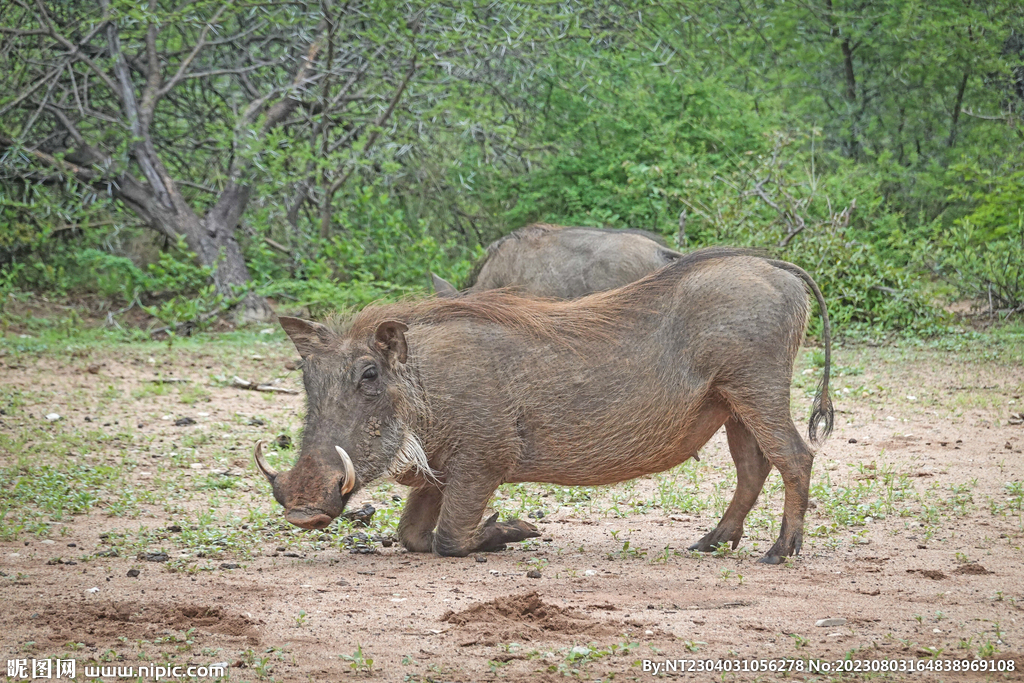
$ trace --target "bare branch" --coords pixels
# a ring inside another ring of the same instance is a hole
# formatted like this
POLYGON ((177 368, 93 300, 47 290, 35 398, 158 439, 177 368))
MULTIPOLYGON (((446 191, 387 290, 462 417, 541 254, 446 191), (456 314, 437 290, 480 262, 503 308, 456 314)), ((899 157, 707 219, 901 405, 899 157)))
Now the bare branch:
POLYGON ((109 8, 106 2, 102 2, 104 12, 103 17, 96 27, 77 45, 70 41, 55 29, 43 5, 41 0, 36 0, 36 4, 39 14, 40 21, 47 27, 48 34, 64 46, 69 52, 68 56, 84 62, 94 71, 114 94, 120 97, 121 93, 115 81, 87 55, 81 52, 80 47, 99 31, 101 27, 106 26, 109 20, 109 8))
MULTIPOLYGON (((377 119, 374 123, 374 128, 362 149, 359 156, 364 157, 374 145, 383 125, 391 115, 417 68, 415 51, 404 79, 395 92, 388 107, 377 119)), ((357 167, 354 159, 353 163, 340 178, 336 179, 329 187, 326 192, 321 207, 321 224, 320 233, 322 237, 327 237, 329 233, 331 213, 331 202, 336 191, 342 187, 357 167)))
POLYGON ((163 97, 179 83, 182 79, 194 60, 206 45, 206 39, 212 25, 216 23, 225 10, 232 4, 228 2, 221 6, 210 20, 203 28, 197 41, 195 46, 191 52, 180 64, 178 69, 174 75, 156 94, 156 99, 163 97))

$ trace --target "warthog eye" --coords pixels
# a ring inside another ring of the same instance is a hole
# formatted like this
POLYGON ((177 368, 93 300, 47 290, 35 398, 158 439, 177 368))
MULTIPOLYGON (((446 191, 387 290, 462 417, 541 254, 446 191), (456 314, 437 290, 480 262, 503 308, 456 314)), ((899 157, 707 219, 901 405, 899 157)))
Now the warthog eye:
POLYGON ((362 376, 362 380, 371 381, 377 378, 379 374, 377 368, 373 366, 368 366, 363 372, 362 376))

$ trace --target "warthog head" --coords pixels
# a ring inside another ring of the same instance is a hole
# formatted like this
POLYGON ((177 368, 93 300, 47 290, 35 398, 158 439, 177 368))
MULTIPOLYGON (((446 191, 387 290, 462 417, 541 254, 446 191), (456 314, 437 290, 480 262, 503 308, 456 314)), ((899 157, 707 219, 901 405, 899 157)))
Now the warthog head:
POLYGON ((400 476, 412 469, 431 475, 423 450, 402 419, 408 410, 409 382, 401 375, 407 358, 406 325, 397 321, 380 322, 369 339, 361 340, 339 336, 322 324, 281 316, 280 321, 302 358, 303 379, 307 397, 307 411, 299 457, 291 470, 278 473, 268 466, 262 454, 262 442, 256 444, 255 457, 257 465, 272 485, 274 497, 286 510, 285 519, 301 528, 323 529, 343 511, 352 493, 385 473, 400 476))

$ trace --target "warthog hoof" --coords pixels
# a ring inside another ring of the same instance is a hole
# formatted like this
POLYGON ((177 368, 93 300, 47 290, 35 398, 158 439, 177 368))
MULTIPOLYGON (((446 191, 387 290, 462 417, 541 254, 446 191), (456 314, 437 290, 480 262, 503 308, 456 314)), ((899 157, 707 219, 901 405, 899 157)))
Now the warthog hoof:
POLYGON ((731 545, 732 549, 736 549, 742 536, 742 528, 739 534, 727 529, 717 528, 707 534, 695 543, 688 547, 688 550, 703 552, 713 552, 721 545, 731 545))
POLYGON ((768 554, 764 556, 757 560, 758 563, 762 563, 766 564, 773 565, 781 564, 787 561, 788 557, 786 556, 777 556, 768 554))
POLYGON ((506 543, 518 542, 530 538, 539 537, 541 534, 536 526, 515 518, 504 522, 497 522, 498 513, 495 513, 485 521, 480 536, 480 543, 475 550, 484 552, 504 550, 506 543))

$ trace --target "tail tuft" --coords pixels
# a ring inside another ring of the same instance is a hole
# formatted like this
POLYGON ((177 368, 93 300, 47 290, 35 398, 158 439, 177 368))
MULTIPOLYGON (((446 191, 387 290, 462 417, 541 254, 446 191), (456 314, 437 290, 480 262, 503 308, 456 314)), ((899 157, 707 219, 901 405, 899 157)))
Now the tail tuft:
POLYGON ((812 410, 809 422, 808 433, 813 444, 818 445, 830 435, 833 429, 834 419, 834 410, 828 389, 828 368, 826 368, 825 373, 820 383, 812 404, 812 410), (820 425, 822 429, 821 437, 817 434, 820 425))

